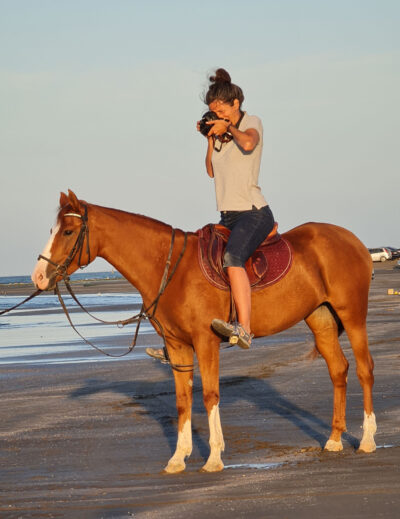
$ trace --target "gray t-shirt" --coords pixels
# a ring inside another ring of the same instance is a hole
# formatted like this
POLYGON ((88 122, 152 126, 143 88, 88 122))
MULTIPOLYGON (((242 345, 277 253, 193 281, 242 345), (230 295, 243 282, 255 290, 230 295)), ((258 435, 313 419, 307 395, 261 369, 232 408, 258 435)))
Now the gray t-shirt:
POLYGON ((253 205, 258 208, 264 207, 267 203, 258 185, 258 181, 260 166, 263 144, 263 129, 261 121, 257 116, 250 116, 245 112, 239 126, 239 131, 244 131, 250 128, 254 128, 258 131, 260 138, 259 142, 255 148, 250 152, 243 151, 234 140, 223 144, 220 153, 214 149, 211 157, 214 175, 217 204, 218 211, 232 211, 251 210, 253 205))

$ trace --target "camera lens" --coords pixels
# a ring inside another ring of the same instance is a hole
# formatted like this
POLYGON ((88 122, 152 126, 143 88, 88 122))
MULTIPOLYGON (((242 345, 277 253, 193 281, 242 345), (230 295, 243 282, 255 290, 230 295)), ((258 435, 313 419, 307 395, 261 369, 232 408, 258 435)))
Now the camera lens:
POLYGON ((207 136, 210 129, 210 125, 206 124, 208 121, 217 120, 218 118, 217 114, 216 113, 212 111, 207 111, 209 112, 204 113, 201 120, 200 119, 199 128, 202 135, 207 136))

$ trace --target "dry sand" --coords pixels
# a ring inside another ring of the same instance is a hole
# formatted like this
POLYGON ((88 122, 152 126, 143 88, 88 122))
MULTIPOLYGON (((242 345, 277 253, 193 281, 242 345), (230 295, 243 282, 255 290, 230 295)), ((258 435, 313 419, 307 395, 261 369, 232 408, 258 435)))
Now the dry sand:
MULTIPOLYGON (((354 360, 346 336, 341 342, 350 364, 348 395, 347 432, 344 436, 344 452, 337 454, 321 452, 321 448, 329 435, 332 401, 332 388, 324 362, 320 358, 312 363, 303 357, 312 347, 311 334, 303 323, 279 335, 255 341, 250 351, 224 350, 221 354, 221 416, 226 445, 223 458, 227 468, 222 473, 206 474, 198 472, 208 456, 208 427, 201 396, 201 383, 196 369, 194 387, 193 436, 194 448, 184 473, 172 476, 161 474, 162 469, 173 452, 176 440, 176 415, 173 379, 170 369, 150 359, 137 360, 134 354, 122 361, 52 366, 0 366, 1 395, 0 406, 1 433, 0 518, 52 517, 97 518, 263 517, 268 518, 397 518, 400 514, 400 403, 399 393, 400 339, 400 296, 387 296, 387 288, 400 288, 400 271, 391 263, 376 266, 376 276, 372 284, 368 325, 371 349, 375 362, 375 408, 378 426, 377 451, 372 454, 356 454, 356 449, 362 434, 362 395, 355 372, 354 360), (279 464, 268 469, 267 463, 279 464)), ((77 291, 126 291, 125 282, 108 281, 90 286, 77 286, 77 291)), ((9 294, 20 288, 5 287, 9 294)))

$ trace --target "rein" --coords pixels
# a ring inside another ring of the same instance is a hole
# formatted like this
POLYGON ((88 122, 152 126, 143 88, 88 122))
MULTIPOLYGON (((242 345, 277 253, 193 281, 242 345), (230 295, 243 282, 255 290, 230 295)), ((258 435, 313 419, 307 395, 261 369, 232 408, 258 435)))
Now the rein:
POLYGON ((42 293, 42 290, 40 288, 33 293, 21 302, 17 304, 10 308, 4 310, 0 312, 0 315, 2 315, 15 309, 32 299, 41 293, 42 293))
MULTIPOLYGON (((167 360, 173 369, 177 371, 193 371, 193 364, 189 365, 172 364, 168 354, 166 337, 161 323, 155 317, 156 310, 160 299, 173 276, 185 252, 187 243, 187 232, 184 233, 184 241, 182 249, 174 265, 170 271, 175 238, 175 229, 172 228, 171 241, 169 252, 157 296, 147 308, 143 304, 139 313, 125 320, 113 321, 106 321, 98 318, 90 313, 80 302, 74 293, 66 270, 79 252, 78 265, 83 270, 90 262, 89 231, 87 213, 87 206, 85 206, 84 216, 77 213, 68 213, 63 216, 74 216, 82 219, 82 224, 79 234, 71 251, 63 264, 58 264, 40 254, 38 259, 43 259, 57 268, 51 277, 56 277, 61 276, 69 293, 78 306, 95 320, 104 324, 114 324, 121 327, 134 322, 137 322, 135 333, 131 344, 128 350, 122 354, 116 355, 111 354, 103 350, 84 337, 76 328, 72 321, 63 299, 57 282, 55 288, 55 292, 58 297, 61 306, 71 326, 74 330, 81 338, 86 343, 104 355, 115 358, 119 358, 124 356, 131 352, 135 347, 139 331, 140 325, 143 319, 147 319, 154 322, 158 329, 163 339, 167 360), (88 258, 87 265, 81 266, 82 253, 86 237, 86 250, 88 258)), ((42 291, 38 291, 20 304, 22 304, 42 291)))

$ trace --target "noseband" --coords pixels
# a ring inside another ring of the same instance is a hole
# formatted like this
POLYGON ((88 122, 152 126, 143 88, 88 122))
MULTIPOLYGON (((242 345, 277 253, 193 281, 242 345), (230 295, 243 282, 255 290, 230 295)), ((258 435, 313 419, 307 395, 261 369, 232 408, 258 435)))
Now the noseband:
POLYGON ((38 260, 42 259, 53 265, 56 269, 52 276, 53 280, 60 274, 64 280, 67 276, 67 269, 79 252, 78 263, 79 268, 82 269, 89 265, 90 261, 89 229, 88 225, 87 207, 85 204, 84 209, 84 214, 82 215, 78 213, 67 213, 63 216, 71 216, 81 218, 81 228, 76 240, 68 256, 63 264, 58 264, 46 257, 40 254, 38 260), (86 237, 86 251, 88 258, 87 262, 84 266, 81 263, 85 239, 86 237))

